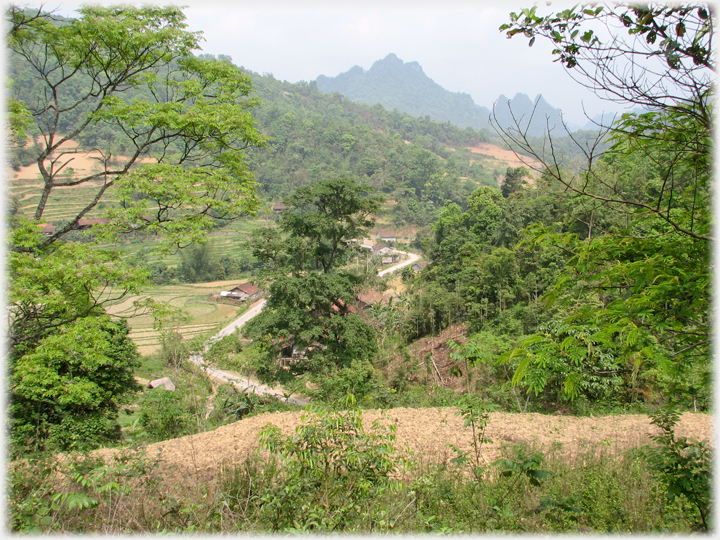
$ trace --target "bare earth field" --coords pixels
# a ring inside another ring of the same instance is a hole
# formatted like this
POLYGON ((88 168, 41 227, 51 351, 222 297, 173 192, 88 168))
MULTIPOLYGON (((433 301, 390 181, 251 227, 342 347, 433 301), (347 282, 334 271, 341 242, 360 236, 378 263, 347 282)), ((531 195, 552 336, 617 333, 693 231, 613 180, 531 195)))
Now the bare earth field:
POLYGON ((524 157, 524 162, 519 159, 512 151, 504 149, 492 144, 486 143, 479 143, 478 146, 467 148, 473 153, 482 155, 483 157, 498 161, 507 164, 507 166, 512 167, 528 166, 538 168, 540 167, 540 163, 528 157, 524 157))
MULTIPOLYGON (((482 446, 482 458, 489 463, 499 458, 501 447, 525 441, 534 448, 573 458, 588 451, 616 453, 651 442, 648 436, 659 432, 644 415, 624 415, 600 417, 578 417, 532 414, 491 413, 485 436, 492 441, 482 446)), ((255 416, 219 428, 214 431, 162 442, 147 446, 147 457, 160 456, 160 469, 169 484, 179 486, 187 483, 206 482, 213 483, 223 465, 238 464, 258 447, 258 431, 268 423, 276 424, 285 434, 291 434, 301 421, 301 412, 282 412, 255 416)), ((381 419, 396 426, 397 449, 414 455, 419 462, 439 462, 451 459, 457 454, 447 445, 451 444, 466 451, 471 451, 471 427, 464 427, 462 418, 456 414, 457 408, 392 409, 385 412, 374 410, 364 411, 363 420, 366 430, 370 429, 374 420, 381 419)), ((696 439, 713 441, 712 415, 685 413, 676 427, 676 434, 696 439)), ((115 451, 106 449, 97 452, 107 457, 115 451)))

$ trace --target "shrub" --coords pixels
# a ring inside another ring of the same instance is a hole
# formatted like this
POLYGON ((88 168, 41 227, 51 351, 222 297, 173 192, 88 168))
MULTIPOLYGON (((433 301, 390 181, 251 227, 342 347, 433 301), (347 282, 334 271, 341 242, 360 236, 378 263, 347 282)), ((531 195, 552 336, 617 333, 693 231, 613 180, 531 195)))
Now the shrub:
POLYGON ((183 435, 190 421, 189 417, 183 406, 182 396, 177 392, 172 392, 160 387, 144 392, 140 402, 140 413, 139 420, 140 424, 153 441, 157 441, 175 438, 183 435))
POLYGON ((695 521, 695 526, 704 530, 709 530, 708 520, 711 510, 711 497, 710 492, 712 451, 706 441, 696 441, 682 437, 675 437, 674 428, 681 414, 673 409, 659 411, 651 417, 651 423, 659 427, 662 434, 650 437, 660 444, 656 447, 648 449, 646 454, 650 464, 650 468, 665 487, 668 499, 671 503, 677 498, 685 498, 691 505, 688 518, 695 521))
POLYGON ((335 531, 347 529, 349 524, 360 516, 370 501, 378 497, 388 489, 398 485, 391 479, 398 466, 394 456, 394 426, 383 426, 376 422, 369 434, 363 429, 361 412, 357 410, 335 411, 314 407, 309 415, 303 416, 304 422, 292 436, 284 436, 276 426, 269 424, 260 432, 262 447, 281 459, 282 481, 263 496, 263 509, 274 530, 314 530, 335 531))

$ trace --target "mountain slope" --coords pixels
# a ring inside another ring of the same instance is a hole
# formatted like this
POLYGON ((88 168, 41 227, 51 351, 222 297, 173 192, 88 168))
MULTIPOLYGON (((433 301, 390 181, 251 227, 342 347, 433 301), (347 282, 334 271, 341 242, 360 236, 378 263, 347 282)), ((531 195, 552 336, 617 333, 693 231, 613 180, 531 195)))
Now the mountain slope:
POLYGON ((405 63, 392 53, 385 58, 374 63, 366 73, 359 65, 335 77, 318 76, 316 82, 319 90, 324 93, 339 93, 354 101, 370 105, 378 103, 389 110, 396 110, 415 116, 428 116, 435 121, 450 122, 461 128, 470 127, 477 130, 489 129, 488 118, 491 112, 486 108, 477 106, 468 94, 447 91, 427 76, 417 62, 405 63))
POLYGON ((567 135, 562 123, 561 111, 552 107, 540 94, 532 102, 527 94, 517 93, 511 100, 502 94, 498 99, 493 108, 493 122, 505 129, 516 129, 527 130, 529 135, 540 136, 548 129, 555 136, 567 135))
POLYGON ((492 110, 474 103, 469 94, 449 92, 427 76, 418 62, 404 62, 392 53, 383 59, 376 61, 367 72, 359 66, 355 66, 348 71, 335 77, 318 76, 316 83, 319 90, 324 93, 339 93, 353 101, 370 105, 379 104, 391 111, 396 110, 418 117, 429 116, 432 120, 451 123, 461 128, 469 127, 476 130, 492 130, 488 118, 504 129, 516 127, 514 116, 522 129, 528 129, 528 135, 539 136, 549 127, 556 129, 555 136, 559 135, 562 130, 560 111, 547 103, 540 94, 532 101, 527 95, 519 93, 511 99, 501 95, 492 110))

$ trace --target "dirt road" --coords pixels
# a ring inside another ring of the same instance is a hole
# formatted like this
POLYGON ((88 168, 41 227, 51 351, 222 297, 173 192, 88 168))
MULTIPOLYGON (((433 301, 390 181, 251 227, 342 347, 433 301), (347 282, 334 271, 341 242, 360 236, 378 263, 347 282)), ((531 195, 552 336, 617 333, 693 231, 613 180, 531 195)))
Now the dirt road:
POLYGON ((393 253, 404 255, 408 255, 409 259, 401 262, 385 270, 378 272, 378 277, 384 277, 384 276, 401 269, 413 264, 420 259, 420 256, 414 253, 400 251, 397 250, 393 253))
MULTIPOLYGON (((190 355, 189 360, 203 369, 210 378, 222 382, 232 384, 242 391, 248 391, 264 395, 270 395, 287 402, 299 405, 306 405, 311 401, 303 396, 294 397, 286 395, 282 388, 271 388, 249 377, 240 378, 225 371, 207 366, 202 354, 190 355)), ((212 343, 230 335, 260 313, 267 303, 267 299, 262 299, 249 307, 244 314, 221 330, 207 342, 204 349, 208 351, 212 343)), ((408 255, 409 259, 378 273, 379 278, 413 264, 421 257, 417 254, 395 250, 396 254, 408 255)))

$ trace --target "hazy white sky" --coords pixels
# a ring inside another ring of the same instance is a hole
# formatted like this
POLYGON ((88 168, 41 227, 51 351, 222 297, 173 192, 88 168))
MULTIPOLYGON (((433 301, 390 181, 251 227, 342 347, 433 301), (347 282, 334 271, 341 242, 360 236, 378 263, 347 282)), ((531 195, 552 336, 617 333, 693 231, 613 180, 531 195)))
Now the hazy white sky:
MULTIPOLYGON (((394 52, 404 62, 417 61, 428 76, 447 90, 468 93, 478 105, 490 107, 501 94, 511 98, 520 91, 532 99, 539 93, 552 105, 562 109, 570 122, 584 124, 583 105, 591 117, 603 111, 618 111, 620 106, 599 99, 573 81, 559 64, 553 62, 550 44, 538 41, 530 48, 525 37, 505 38, 497 29, 509 19, 508 12, 530 6, 531 2, 464 2, 455 0, 400 2, 396 0, 355 2, 299 1, 256 1, 185 0, 188 28, 204 33, 203 53, 230 55, 236 64, 259 73, 272 73, 276 78, 292 82, 314 80, 318 75, 335 76, 357 65, 367 70, 376 61, 394 52)), ((46 9, 60 6, 59 13, 73 16, 72 10, 84 2, 45 2, 46 9)), ((541 2, 541 12, 561 9, 571 4, 554 2, 548 7, 541 2)), ((101 4, 122 3, 101 1, 101 4)))

